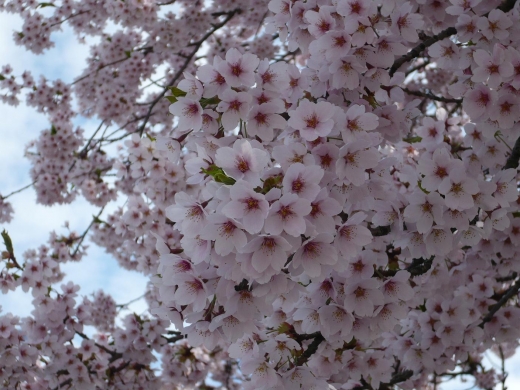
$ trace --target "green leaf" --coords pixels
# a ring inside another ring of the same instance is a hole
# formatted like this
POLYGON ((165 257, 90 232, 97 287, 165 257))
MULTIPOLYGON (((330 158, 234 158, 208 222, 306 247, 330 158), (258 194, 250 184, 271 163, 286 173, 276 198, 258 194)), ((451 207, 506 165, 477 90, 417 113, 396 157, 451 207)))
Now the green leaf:
POLYGON ((416 143, 422 141, 422 137, 418 136, 416 136, 412 137, 405 138, 402 140, 408 143, 416 143))
POLYGON ((41 2, 43 3, 39 3, 36 8, 52 7, 56 7, 57 6, 52 3, 46 2, 41 2))
POLYGON ((229 185, 233 185, 236 181, 236 180, 229 176, 225 174, 225 173, 222 168, 212 164, 206 169, 202 168, 201 171, 203 173, 214 178, 215 181, 221 183, 229 185))
POLYGON ((124 52, 127 58, 130 58, 132 54, 132 50, 129 50, 124 52))
POLYGON ((186 92, 183 91, 176 87, 170 87, 169 90, 171 91, 172 95, 170 96, 166 96, 167 99, 172 103, 178 102, 177 101, 178 99, 176 98, 186 96, 186 92))
POLYGON ((2 238, 3 238, 4 244, 7 250, 11 256, 14 256, 14 251, 11 238, 10 237, 6 230, 4 229, 1 234, 2 238))
POLYGON ((55 135, 57 134, 57 130, 54 125, 52 125, 51 130, 51 135, 55 135))
POLYGON ((6 79, 5 76, 4 77, 1 73, 0 76, 0 81, 2 81, 6 79))

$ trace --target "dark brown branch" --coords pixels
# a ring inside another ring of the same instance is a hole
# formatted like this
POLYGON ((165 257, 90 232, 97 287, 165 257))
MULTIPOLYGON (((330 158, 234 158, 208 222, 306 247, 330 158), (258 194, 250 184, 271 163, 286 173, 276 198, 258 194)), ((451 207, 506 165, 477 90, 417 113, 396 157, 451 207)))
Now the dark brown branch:
POLYGON ((516 283, 509 288, 496 304, 492 305, 487 315, 483 319, 479 325, 482 329, 486 323, 492 320, 493 317, 507 302, 510 299, 516 294, 517 294, 520 288, 520 280, 517 280, 516 283))
POLYGON ((238 8, 234 10, 227 13, 227 16, 222 22, 217 24, 199 40, 187 46, 195 46, 191 53, 187 56, 185 61, 183 65, 177 71, 173 77, 168 83, 161 93, 151 102, 147 112, 144 118, 143 122, 138 131, 141 137, 142 135, 154 108, 157 103, 162 100, 164 96, 168 90, 168 88, 174 85, 182 75, 189 65, 191 61, 200 48, 203 43, 213 34, 219 29, 223 27, 228 22, 237 14, 241 13, 241 9, 238 8))
POLYGON ((516 141, 511 153, 511 154, 508 158, 505 165, 504 164, 503 170, 513 168, 517 169, 519 164, 520 158, 520 136, 516 141))
POLYGON ((450 27, 433 36, 426 39, 418 45, 413 48, 406 54, 395 60, 392 66, 389 71, 389 75, 393 76, 398 69, 404 64, 410 61, 415 58, 419 57, 424 50, 432 45, 437 42, 457 33, 456 27, 450 27))
POLYGON ((427 92, 417 91, 411 90, 407 88, 402 88, 402 90, 406 93, 410 95, 421 97, 424 97, 433 100, 446 103, 462 103, 462 99, 448 98, 437 96, 428 91, 427 92))
MULTIPOLYGON (((457 33, 456 27, 449 27, 438 34, 427 38, 422 42, 418 45, 413 48, 406 54, 402 56, 395 60, 392 66, 389 71, 390 76, 393 76, 396 71, 404 64, 410 61, 415 58, 418 58, 423 51, 435 43, 457 33)), ((517 0, 504 0, 501 5, 497 8, 504 12, 509 12, 514 6, 517 0)))
POLYGON ((325 340, 321 333, 317 332, 314 336, 313 339, 314 339, 304 352, 296 359, 296 366, 300 366, 306 363, 311 356, 317 351, 317 349, 321 343, 325 340))

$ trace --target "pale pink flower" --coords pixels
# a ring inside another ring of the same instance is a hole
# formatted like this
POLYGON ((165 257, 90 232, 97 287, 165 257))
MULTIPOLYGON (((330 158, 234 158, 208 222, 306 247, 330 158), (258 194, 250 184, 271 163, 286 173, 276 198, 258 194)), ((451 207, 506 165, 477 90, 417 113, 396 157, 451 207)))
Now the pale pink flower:
MULTIPOLYGON (((462 42, 466 42, 471 40, 475 38, 476 34, 479 34, 477 24, 479 17, 476 15, 460 14, 455 25, 457 32, 458 39, 462 42)), ((463 0, 461 1, 467 1, 463 0)))
POLYGON ((501 93, 496 103, 493 107, 490 112, 490 119, 498 122, 500 129, 511 129, 514 125, 520 118, 520 108, 519 99, 511 93, 505 92, 507 93, 501 93))
POLYGON ((319 37, 331 30, 334 30, 336 22, 334 18, 331 14, 333 7, 321 6, 318 12, 310 10, 304 13, 304 17, 309 24, 307 28, 310 33, 315 37, 319 37))
POLYGON ((156 149, 162 151, 166 152, 167 158, 173 163, 178 163, 179 158, 181 153, 181 147, 178 141, 170 137, 156 136, 156 141, 155 145, 156 149))
POLYGON ((340 149, 338 159, 336 163, 336 171, 338 178, 346 180, 356 186, 360 186, 364 184, 367 179, 366 169, 374 168, 379 164, 380 155, 374 148, 370 147, 371 142, 365 139, 363 139, 347 144, 340 149))
POLYGON ((400 38, 395 37, 391 36, 382 36, 372 43, 374 51, 369 53, 367 59, 370 64, 375 67, 387 68, 391 66, 394 62, 395 56, 400 56, 406 54, 409 49, 402 44, 400 38))
POLYGON ((444 223, 443 219, 444 199, 436 192, 432 192, 427 195, 421 191, 416 191, 408 197, 409 204, 404 211, 403 215, 406 222, 416 223, 417 231, 423 234, 427 233, 431 230, 434 220, 436 224, 441 225, 444 223))
POLYGON ((348 258, 352 258, 358 254, 362 247, 372 242, 372 234, 366 227, 361 225, 362 221, 366 218, 366 214, 359 212, 349 217, 347 222, 340 226, 334 242, 337 247, 343 255, 348 258))
POLYGON ((409 271, 401 270, 396 273, 396 275, 386 281, 383 286, 382 291, 385 298, 385 303, 389 303, 396 302, 400 300, 407 301, 413 298, 414 292, 412 288, 409 283, 410 275, 409 271))
POLYGON ((421 29, 424 23, 421 15, 413 12, 414 7, 409 1, 402 4, 392 12, 391 17, 392 22, 391 31, 396 34, 400 35, 407 41, 412 42, 416 42, 418 39, 417 31, 421 29))
POLYGON ((217 69, 220 63, 224 61, 219 56, 215 56, 213 61, 213 65, 209 64, 205 64, 198 68, 196 75, 204 84, 204 88, 203 97, 210 98, 216 96, 220 96, 222 93, 230 88, 224 77, 217 69))
POLYGON ((251 137, 258 136, 263 142, 269 142, 273 140, 274 136, 274 129, 285 129, 287 125, 287 121, 282 116, 277 114, 284 112, 283 102, 270 102, 253 106, 248 115, 247 128, 247 134, 251 137))
POLYGON ((440 148, 435 150, 431 157, 425 154, 422 155, 418 163, 418 169, 420 173, 424 175, 424 177, 421 182, 422 187, 428 191, 435 191, 440 183, 445 179, 454 168, 461 168, 461 163, 454 160, 446 148, 440 148))
POLYGON ((260 177, 267 165, 269 157, 267 153, 259 148, 253 147, 249 141, 244 139, 239 139, 234 142, 233 147, 222 147, 218 149, 215 158, 217 166, 221 167, 227 174, 237 180, 242 179, 248 182, 253 186, 257 186, 261 184, 260 177))
POLYGON ((318 39, 311 42, 309 48, 310 53, 315 56, 323 53, 328 61, 333 61, 345 56, 348 55, 351 48, 351 36, 347 31, 341 30, 332 30, 334 31, 329 31, 318 39))
POLYGON ((280 334, 273 338, 269 339, 264 345, 264 349, 269 355, 270 359, 277 362, 286 360, 292 357, 294 352, 301 350, 301 347, 296 340, 290 338, 285 334, 280 334))
POLYGON ((469 13, 470 10, 474 7, 478 5, 482 0, 450 0, 450 4, 454 4, 446 8, 446 13, 450 14, 451 15, 460 15, 469 13))
POLYGON ((199 102, 190 98, 184 97, 177 97, 178 101, 170 105, 169 109, 170 113, 178 117, 179 121, 177 129, 180 131, 185 131, 192 130, 197 131, 201 129, 202 125, 202 114, 203 110, 199 102))
POLYGON ((174 204, 165 209, 165 216, 180 226, 180 229, 177 225, 177 227, 184 235, 193 237, 199 233, 206 224, 206 216, 207 214, 203 208, 195 199, 195 198, 183 192, 179 192, 175 194, 174 200, 174 204))
POLYGON ((354 22, 361 22, 366 25, 370 25, 369 17, 377 13, 377 9, 375 3, 369 0, 345 0, 343 1, 337 1, 337 13, 345 17, 345 24, 351 24, 354 22))
POLYGON ((437 188, 440 194, 445 195, 445 204, 450 208, 458 210, 464 210, 473 207, 474 203, 472 196, 478 193, 479 189, 478 184, 475 179, 469 177, 463 169, 455 169, 450 172, 448 177, 444 178, 437 188))
POLYGON ((253 190, 252 185, 244 181, 240 180, 230 188, 231 201, 222 208, 222 213, 227 217, 241 220, 245 230, 252 234, 259 233, 263 227, 264 221, 268 214, 269 210, 269 205, 263 194, 258 193, 253 190))
POLYGON ((334 234, 336 231, 336 224, 333 217, 337 215, 342 211, 342 207, 339 202, 330 196, 328 191, 326 188, 322 188, 311 204, 311 211, 306 219, 310 221, 315 228, 317 233, 318 232, 334 234))
POLYGON ((254 72, 260 62, 257 56, 249 53, 243 54, 239 52, 236 48, 230 48, 226 54, 226 60, 219 63, 216 66, 217 71, 224 77, 228 85, 232 87, 239 87, 243 85, 251 88, 255 83, 255 77, 254 72))
POLYGON ((254 358, 258 356, 259 352, 259 348, 257 343, 251 335, 246 334, 234 342, 229 346, 228 351, 230 357, 238 359, 243 358, 249 358, 253 357, 254 358))
POLYGON ((361 317, 369 317, 373 315, 376 306, 384 304, 384 297, 381 291, 379 290, 380 286, 380 282, 374 278, 357 281, 350 281, 345 287, 345 299, 344 306, 347 311, 361 317))
POLYGON ((429 55, 433 57, 438 66, 441 68, 447 69, 455 67, 458 63, 460 56, 459 51, 459 47, 448 38, 447 38, 433 44, 428 50, 429 55))
POLYGON ((351 55, 347 55, 333 62, 329 68, 329 72, 332 76, 331 87, 339 89, 344 88, 351 90, 355 89, 359 87, 360 74, 367 70, 366 66, 360 63, 356 56, 351 55))
POLYGON ((232 219, 219 214, 212 214, 207 217, 209 224, 202 230, 200 234, 203 239, 215 241, 215 252, 221 256, 225 256, 233 251, 241 248, 247 244, 247 238, 245 234, 242 230, 242 225, 232 219))
POLYGON ((272 156, 285 172, 293 163, 301 163, 307 166, 314 165, 315 161, 313 155, 309 154, 307 148, 305 144, 300 142, 296 142, 286 145, 276 145, 273 149, 272 156))
POLYGON ((179 82, 178 87, 181 90, 186 92, 186 97, 199 101, 203 94, 203 86, 201 82, 190 73, 184 72, 183 74, 185 78, 179 82))
POLYGON ((504 79, 507 79, 514 74, 514 68, 506 54, 506 49, 501 45, 495 43, 492 56, 487 51, 482 49, 477 49, 473 54, 474 61, 479 66, 473 70, 472 82, 473 81, 478 83, 487 81, 488 86, 495 89, 499 86, 504 79))
POLYGON ((452 249, 453 239, 453 235, 449 229, 433 227, 433 228, 430 232, 426 237, 424 241, 426 245, 426 250, 429 255, 441 256, 449 253, 452 249))
POLYGON ((286 171, 283 180, 283 193, 292 193, 297 195, 310 201, 314 200, 321 189, 320 182, 325 172, 319 167, 315 165, 306 166, 300 163, 294 163, 286 171))
POLYGON ((255 384, 255 388, 262 389, 274 389, 278 385, 279 379, 277 374, 273 367, 272 367, 267 363, 263 360, 263 357, 259 357, 256 359, 244 359, 241 363, 241 370, 244 374, 249 375, 251 374, 251 382, 255 384))
POLYGON ((297 130, 299 130, 301 137, 308 141, 313 141, 317 138, 327 136, 331 131, 334 125, 333 118, 336 108, 335 106, 330 103, 322 101, 317 103, 313 103, 306 99, 300 101, 299 106, 294 110, 289 111, 290 118, 288 122, 288 125, 297 130))
POLYGON ((232 130, 236 128, 240 120, 246 120, 252 98, 251 94, 244 92, 236 92, 233 90, 226 90, 219 96, 221 100, 217 107, 217 111, 222 112, 221 123, 225 130, 232 130))
POLYGON ((288 251, 292 250, 292 245, 280 236, 271 235, 257 237, 245 245, 240 251, 244 253, 253 253, 252 258, 252 265, 257 272, 262 273, 269 267, 278 272, 283 268, 288 258, 288 251))
POLYGON ((518 198, 518 194, 516 182, 517 170, 511 168, 506 170, 502 170, 495 174, 492 180, 492 182, 496 184, 496 189, 492 195, 494 197, 501 207, 505 208, 509 207, 511 203, 515 202, 518 198))
POLYGON ((321 277, 323 270, 323 265, 332 265, 336 264, 338 257, 336 250, 330 243, 332 242, 334 238, 331 234, 321 233, 315 237, 304 242, 294 255, 290 266, 295 269, 297 275, 302 271, 308 276, 312 278, 321 277))
POLYGON ((203 310, 206 304, 207 298, 207 293, 205 285, 201 279, 189 274, 179 274, 177 278, 178 282, 178 287, 174 295, 175 301, 178 305, 186 305, 193 304, 193 310, 196 312, 203 310))
POLYGON ((297 321, 301 321, 301 328, 303 332, 309 334, 315 332, 320 331, 321 327, 320 322, 320 316, 316 308, 308 307, 302 307, 304 308, 299 308, 295 311, 293 315, 293 319, 297 321))
POLYGON ((376 265, 376 261, 375 257, 370 255, 370 252, 362 251, 360 255, 352 258, 347 257, 348 261, 346 266, 346 270, 348 277, 356 280, 369 279, 373 276, 374 272, 374 268, 376 265))
POLYGON ((280 199, 273 204, 264 225, 264 229, 266 233, 277 235, 284 231, 288 234, 296 237, 304 233, 306 229, 306 225, 304 217, 310 213, 312 208, 309 200, 302 198, 295 194, 288 193, 283 195, 280 199))
POLYGON ((340 333, 340 338, 347 339, 351 332, 354 319, 351 313, 347 312, 343 307, 332 303, 331 304, 322 306, 318 311, 320 320, 322 326, 321 331, 324 336, 327 337, 340 333))
POLYGON ((509 31, 506 30, 513 25, 513 21, 502 11, 495 8, 489 12, 488 17, 484 16, 479 18, 477 22, 477 26, 481 32, 488 40, 492 40, 494 37, 499 40, 503 40, 509 36, 509 31))
POLYGON ((341 130, 342 137, 345 142, 353 142, 364 136, 368 131, 375 130, 379 124, 379 120, 378 116, 372 113, 366 112, 366 107, 362 105, 358 105, 354 104, 348 108, 346 113, 338 110, 338 112, 335 117, 336 125, 341 130))

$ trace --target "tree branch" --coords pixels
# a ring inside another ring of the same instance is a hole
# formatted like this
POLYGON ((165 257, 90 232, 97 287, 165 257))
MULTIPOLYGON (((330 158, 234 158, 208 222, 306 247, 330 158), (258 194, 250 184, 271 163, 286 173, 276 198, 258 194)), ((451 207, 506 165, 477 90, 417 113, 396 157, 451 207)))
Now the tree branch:
MULTIPOLYGON (((418 45, 413 48, 406 54, 402 56, 395 60, 389 71, 389 75, 392 77, 397 70, 404 64, 410 61, 415 58, 418 58, 423 51, 427 48, 431 46, 435 43, 457 33, 456 27, 449 27, 438 34, 427 38, 422 42, 418 45)), ((509 12, 514 6, 517 0, 504 0, 501 5, 497 8, 504 12, 509 12)))
POLYGON ((518 168, 520 159, 520 136, 516 141, 514 146, 513 147, 511 154, 508 158, 505 165, 504 164, 503 170, 513 168, 518 168))
POLYGON ((411 90, 407 88, 402 88, 402 90, 406 93, 410 95, 421 97, 424 97, 429 99, 446 103, 462 103, 462 99, 449 98, 441 97, 435 95, 428 91, 427 92, 417 91, 411 90))
POLYGON ((150 117, 155 106, 164 96, 168 90, 168 88, 174 85, 189 65, 191 61, 200 48, 203 43, 213 34, 222 27, 233 18, 236 14, 241 13, 241 9, 238 8, 227 13, 227 17, 220 23, 214 25, 212 29, 203 36, 199 41, 195 42, 191 45, 195 46, 193 50, 187 57, 183 65, 178 70, 173 77, 168 83, 160 94, 151 102, 147 112, 144 117, 143 123, 141 125, 138 130, 141 137, 150 117))
POLYGON ((500 310, 500 308, 504 306, 510 298, 517 294, 520 288, 520 278, 515 284, 510 287, 496 304, 492 305, 488 313, 483 319, 479 325, 482 329, 486 323, 492 320, 493 316, 500 310))

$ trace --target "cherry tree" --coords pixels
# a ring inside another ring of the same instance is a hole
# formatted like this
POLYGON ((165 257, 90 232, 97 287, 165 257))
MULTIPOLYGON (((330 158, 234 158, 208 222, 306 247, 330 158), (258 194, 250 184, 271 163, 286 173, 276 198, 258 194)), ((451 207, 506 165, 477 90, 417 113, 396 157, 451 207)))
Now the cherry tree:
POLYGON ((84 232, 52 232, 48 241, 20 255, 7 230, 14 211, 8 199, 19 191, 0 196, 0 221, 5 225, 0 276, 2 294, 19 289, 32 294, 34 307, 29 317, 0 313, 0 384, 5 389, 401 389, 437 389, 452 378, 463 377, 482 389, 506 388, 505 361, 519 346, 520 234, 519 183, 520 137, 520 9, 515 0, 106 0, 58 0, 51 2, 0 0, 0 10, 23 18, 22 30, 13 33, 15 42, 37 55, 54 46, 53 34, 68 24, 80 40, 94 37, 84 71, 70 84, 6 65, 0 69, 0 99, 13 107, 23 102, 46 116, 49 125, 25 149, 37 202, 47 206, 70 203, 81 196, 100 210, 84 232), (62 270, 62 264, 87 258, 87 238, 107 251, 124 268, 147 276, 147 314, 120 316, 117 302, 102 290, 85 297, 62 270), (502 369, 489 368, 482 359, 488 349, 500 356, 502 369), (93 133, 75 124, 84 117, 99 124, 93 133), (104 210, 118 198, 126 202, 113 213, 104 210))

